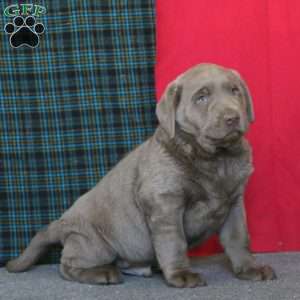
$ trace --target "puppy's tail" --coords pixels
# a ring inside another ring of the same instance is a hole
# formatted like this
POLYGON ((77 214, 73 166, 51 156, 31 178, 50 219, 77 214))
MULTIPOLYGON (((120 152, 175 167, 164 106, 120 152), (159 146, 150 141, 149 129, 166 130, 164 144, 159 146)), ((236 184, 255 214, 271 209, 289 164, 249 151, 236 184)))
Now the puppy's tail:
POLYGON ((50 224, 44 229, 40 230, 33 238, 28 246, 21 255, 17 258, 8 262, 6 265, 6 269, 10 272, 16 273, 17 272, 22 272, 28 270, 32 265, 36 263, 39 259, 46 251, 49 245, 55 244, 60 242, 60 238, 61 226, 58 219, 50 224))

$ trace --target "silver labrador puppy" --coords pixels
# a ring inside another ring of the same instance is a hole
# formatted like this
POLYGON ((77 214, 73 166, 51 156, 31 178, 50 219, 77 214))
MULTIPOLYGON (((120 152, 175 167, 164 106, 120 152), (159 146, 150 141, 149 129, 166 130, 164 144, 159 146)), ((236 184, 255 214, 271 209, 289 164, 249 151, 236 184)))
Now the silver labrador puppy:
POLYGON ((168 85, 156 110, 158 119, 160 123, 153 136, 126 156, 91 190, 78 199, 71 208, 64 213, 60 219, 53 222, 44 230, 38 232, 21 256, 7 263, 8 272, 18 272, 26 270, 35 263, 50 244, 61 243, 63 247, 60 269, 63 278, 91 284, 115 284, 122 281, 120 269, 124 268, 128 272, 150 275, 150 269, 142 268, 155 265, 161 269, 168 284, 177 287, 192 287, 205 285, 205 280, 198 274, 191 271, 187 251, 190 246, 201 243, 214 233, 218 233, 222 244, 231 262, 233 271, 240 279, 259 280, 275 279, 275 274, 270 266, 256 266, 248 247, 249 242, 243 202, 244 188, 252 171, 251 148, 243 136, 254 117, 252 102, 247 86, 236 71, 211 64, 200 64, 188 70, 168 85))

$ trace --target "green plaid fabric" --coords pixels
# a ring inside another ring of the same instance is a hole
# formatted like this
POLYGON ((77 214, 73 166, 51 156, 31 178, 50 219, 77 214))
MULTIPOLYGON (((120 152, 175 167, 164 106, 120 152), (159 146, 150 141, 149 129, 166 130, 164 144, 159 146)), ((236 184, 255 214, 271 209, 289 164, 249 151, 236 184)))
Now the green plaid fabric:
MULTIPOLYGON (((123 155, 152 134, 156 124, 154 110, 155 102, 153 73, 155 54, 155 39, 154 0, 65 0, 51 0, 37 2, 47 8, 47 13, 36 19, 44 24, 46 30, 40 37, 40 45, 36 48, 22 47, 14 49, 9 45, 9 36, 1 30, 0 67, 0 141, 1 145, 0 160, 0 265, 16 256, 26 247, 36 231, 58 217, 82 194, 94 186, 123 155)), ((49 253, 44 262, 58 262, 58 253, 58 249, 49 253)), ((2 15, 2 28, 13 19, 2 15)), ((6 6, 18 1, 1 1, 2 12, 6 6)))

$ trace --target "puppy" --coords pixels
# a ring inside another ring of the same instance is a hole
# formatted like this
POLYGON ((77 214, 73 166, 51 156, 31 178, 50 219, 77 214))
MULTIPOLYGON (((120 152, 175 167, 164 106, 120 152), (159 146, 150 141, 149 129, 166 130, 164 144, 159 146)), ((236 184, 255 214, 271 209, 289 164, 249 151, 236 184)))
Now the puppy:
POLYGON ((11 272, 25 271, 36 262, 49 245, 59 243, 63 245, 60 269, 63 278, 80 282, 94 284, 116 284, 122 281, 120 268, 129 273, 151 274, 148 266, 159 266, 167 283, 175 287, 192 287, 205 285, 205 279, 201 275, 191 271, 187 251, 190 246, 200 244, 213 234, 218 233, 225 251, 231 262, 233 271, 239 279, 260 280, 275 279, 275 273, 270 266, 257 266, 248 248, 249 242, 245 217, 243 198, 246 183, 253 169, 250 146, 243 136, 254 119, 252 100, 246 84, 236 71, 211 64, 200 64, 188 70, 168 85, 156 109, 159 125, 154 135, 126 156, 91 190, 82 196, 62 216, 36 235, 21 256, 7 263, 7 270, 11 272))

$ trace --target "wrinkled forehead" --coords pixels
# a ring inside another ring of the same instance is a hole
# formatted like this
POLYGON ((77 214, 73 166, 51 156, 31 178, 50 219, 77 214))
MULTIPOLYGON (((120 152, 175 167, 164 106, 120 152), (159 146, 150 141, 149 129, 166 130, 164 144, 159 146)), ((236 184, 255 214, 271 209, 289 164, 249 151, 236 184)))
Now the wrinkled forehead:
POLYGON ((238 82, 237 76, 229 70, 221 67, 213 66, 202 66, 191 69, 186 72, 179 78, 179 82, 183 88, 183 92, 187 93, 189 92, 193 92, 202 88, 207 87, 213 89, 221 88, 225 88, 230 85, 238 82))

